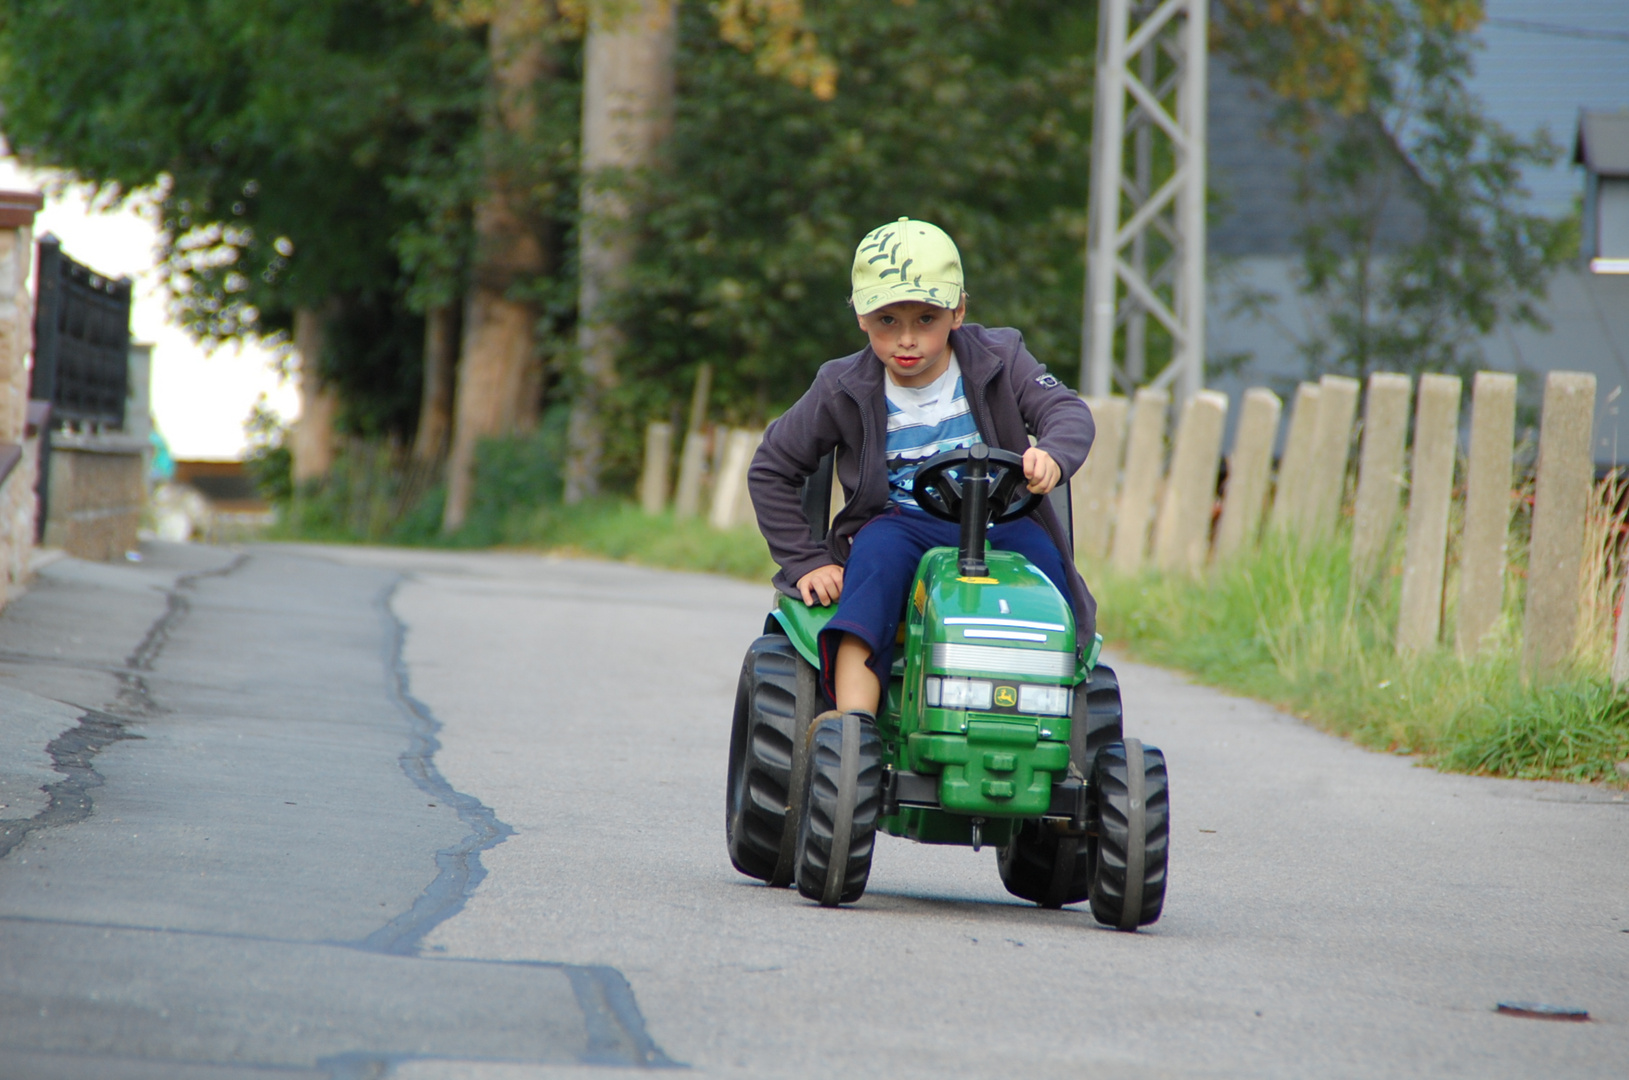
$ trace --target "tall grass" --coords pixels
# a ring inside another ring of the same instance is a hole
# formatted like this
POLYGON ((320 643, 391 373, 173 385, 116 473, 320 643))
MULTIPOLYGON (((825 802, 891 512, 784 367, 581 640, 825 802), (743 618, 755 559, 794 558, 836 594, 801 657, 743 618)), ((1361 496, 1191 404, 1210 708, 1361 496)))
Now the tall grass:
MULTIPOLYGON (((1102 565, 1086 568, 1100 600, 1099 624, 1107 639, 1140 659, 1180 668, 1209 683, 1280 704, 1318 726, 1372 748, 1422 756, 1438 768, 1515 777, 1619 782, 1616 762, 1629 759, 1629 698, 1612 687, 1608 674, 1619 584, 1623 580, 1621 486, 1615 478, 1601 485, 1589 522, 1577 647, 1564 669, 1538 684, 1523 676, 1520 633, 1526 537, 1517 538, 1502 617, 1476 654, 1461 658, 1450 644, 1422 653, 1399 655, 1395 647, 1400 568, 1394 560, 1369 584, 1353 582, 1348 532, 1304 552, 1287 538, 1269 536, 1257 551, 1214 569, 1202 579, 1158 574, 1123 576, 1102 565)), ((1445 627, 1453 626, 1452 582, 1445 627)))

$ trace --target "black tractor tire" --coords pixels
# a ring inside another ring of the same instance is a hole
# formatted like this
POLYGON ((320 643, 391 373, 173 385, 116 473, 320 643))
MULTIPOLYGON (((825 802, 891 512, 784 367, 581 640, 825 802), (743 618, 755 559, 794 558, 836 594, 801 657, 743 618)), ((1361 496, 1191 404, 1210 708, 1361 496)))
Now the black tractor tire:
POLYGON ((798 833, 796 879, 800 894, 827 907, 856 901, 863 895, 869 875, 883 791, 882 743, 871 720, 861 714, 849 713, 820 720, 810 731, 806 786, 798 833))
POLYGON ((756 640, 748 650, 740 674, 732 724, 726 796, 726 842, 731 862, 739 872, 776 886, 788 886, 793 880, 798 811, 801 807, 807 727, 820 708, 817 673, 782 634, 767 634, 756 640))
POLYGON ((1090 776, 1093 760, 1100 749, 1123 738, 1123 713, 1118 679, 1113 669, 1104 664, 1097 664, 1087 680, 1076 688, 1072 709, 1070 744, 1071 763, 1082 780, 1090 776))
POLYGON ((1168 779, 1164 755, 1156 748, 1143 746, 1138 740, 1129 739, 1107 745, 1095 755, 1089 788, 1097 836, 1095 864, 1090 889, 1091 911, 1098 922, 1129 932, 1159 919, 1166 892, 1169 831, 1168 779))
POLYGON ((1095 860, 1095 840, 1089 836, 1074 836, 1059 832, 1046 822, 1027 820, 1020 824, 1011 841, 999 851, 998 866, 1003 884, 1010 893, 1046 908, 1056 908, 1086 900, 1089 896, 1091 877, 1095 860))

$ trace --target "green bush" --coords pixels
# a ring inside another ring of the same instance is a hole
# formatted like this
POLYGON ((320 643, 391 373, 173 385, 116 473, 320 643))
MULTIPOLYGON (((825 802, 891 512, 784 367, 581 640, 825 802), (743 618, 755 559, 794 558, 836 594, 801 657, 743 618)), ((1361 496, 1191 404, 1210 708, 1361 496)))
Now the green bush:
MULTIPOLYGON (((763 538, 752 524, 720 533, 698 518, 678 522, 670 512, 653 518, 622 499, 607 498, 566 508, 560 501, 565 454, 566 410, 552 410, 533 434, 482 441, 476 453, 474 491, 464 527, 450 535, 441 531, 446 492, 439 465, 419 463, 383 441, 350 440, 343 446, 329 475, 319 482, 279 490, 262 486, 280 511, 272 538, 348 543, 376 543, 464 548, 503 546, 554 549, 668 568, 719 573, 767 583, 775 568, 763 538)), ((287 475, 286 450, 282 452, 285 482, 287 475)))

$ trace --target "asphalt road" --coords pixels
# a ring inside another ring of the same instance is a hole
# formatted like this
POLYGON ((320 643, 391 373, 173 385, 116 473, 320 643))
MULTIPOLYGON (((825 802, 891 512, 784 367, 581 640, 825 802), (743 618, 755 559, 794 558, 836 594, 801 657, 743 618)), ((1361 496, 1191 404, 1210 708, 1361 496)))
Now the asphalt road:
POLYGON ((153 547, 139 566, 57 563, 0 617, 0 1043, 0 1077, 582 1077, 673 1063, 721 1077, 1613 1076, 1629 1071, 1629 804, 1611 790, 1445 776, 1329 738, 1276 711, 1121 663, 1130 731, 1165 749, 1173 780, 1172 886, 1162 921, 1133 936, 1098 928, 1085 910, 1038 911, 1003 892, 992 854, 882 840, 866 897, 851 909, 825 910, 735 875, 722 848, 722 801, 728 719, 740 655, 761 626, 770 590, 716 578, 539 557, 326 549, 153 547), (1499 1016, 1495 1003, 1516 1000, 1588 1008, 1588 1024, 1499 1016))

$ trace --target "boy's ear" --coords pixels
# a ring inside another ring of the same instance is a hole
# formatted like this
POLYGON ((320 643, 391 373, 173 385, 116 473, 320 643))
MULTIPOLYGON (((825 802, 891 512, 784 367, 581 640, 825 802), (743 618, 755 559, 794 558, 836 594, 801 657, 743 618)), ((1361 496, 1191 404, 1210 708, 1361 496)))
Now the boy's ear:
POLYGON ((961 301, 952 313, 951 329, 953 330, 962 328, 965 317, 967 306, 966 296, 964 295, 961 301))

